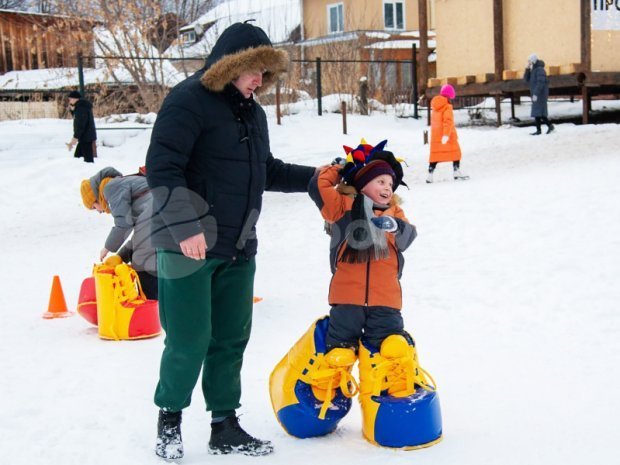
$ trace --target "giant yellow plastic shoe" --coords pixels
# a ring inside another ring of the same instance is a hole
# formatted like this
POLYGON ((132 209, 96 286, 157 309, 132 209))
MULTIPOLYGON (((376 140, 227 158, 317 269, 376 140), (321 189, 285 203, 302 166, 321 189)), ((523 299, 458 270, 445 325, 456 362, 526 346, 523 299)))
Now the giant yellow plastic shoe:
POLYGON ((273 409, 279 422, 288 433, 300 439, 325 435, 335 430, 339 422, 351 409, 351 399, 358 391, 357 383, 351 374, 352 367, 356 360, 356 355, 352 349, 333 349, 325 355, 325 339, 329 322, 329 316, 316 321, 275 367, 270 376, 269 389, 273 409))
POLYGON ((442 437, 442 426, 440 404, 432 377, 419 366, 415 346, 412 338, 408 335, 392 335, 384 340, 379 351, 362 338, 360 342, 359 357, 360 381, 360 391, 359 400, 362 408, 363 426, 363 435, 371 443, 385 447, 404 449, 416 449, 430 446, 440 441, 442 437))
POLYGON ((122 262, 118 256, 112 256, 103 263, 94 266, 93 273, 95 281, 95 286, 97 306, 97 322, 99 336, 104 339, 121 340, 146 338, 158 335, 161 331, 158 313, 158 302, 154 300, 147 300, 142 291, 137 274, 130 266, 122 262))

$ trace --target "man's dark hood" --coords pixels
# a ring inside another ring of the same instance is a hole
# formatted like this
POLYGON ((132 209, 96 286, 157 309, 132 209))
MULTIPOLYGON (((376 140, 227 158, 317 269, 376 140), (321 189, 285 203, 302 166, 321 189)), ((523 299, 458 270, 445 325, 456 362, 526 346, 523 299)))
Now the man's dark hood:
POLYGON ((201 78, 201 82, 207 89, 217 92, 222 91, 226 85, 238 77, 244 72, 266 70, 263 75, 263 85, 257 89, 257 93, 263 92, 276 82, 280 74, 287 71, 288 63, 288 55, 285 51, 274 49, 266 33, 260 28, 247 23, 235 23, 226 29, 218 39, 206 61, 205 71, 201 78))

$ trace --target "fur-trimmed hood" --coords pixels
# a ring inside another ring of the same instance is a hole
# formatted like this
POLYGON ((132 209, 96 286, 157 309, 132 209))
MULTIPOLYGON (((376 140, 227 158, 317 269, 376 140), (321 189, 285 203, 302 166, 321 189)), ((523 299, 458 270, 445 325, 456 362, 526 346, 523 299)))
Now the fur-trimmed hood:
POLYGON ((256 90, 257 94, 263 93, 276 82, 280 74, 287 71, 289 59, 286 51, 274 49, 266 33, 260 28, 247 23, 235 23, 226 29, 219 38, 207 60, 204 73, 201 78, 202 84, 211 91, 219 92, 223 90, 225 86, 245 72, 259 70, 266 70, 263 75, 263 85, 256 90))

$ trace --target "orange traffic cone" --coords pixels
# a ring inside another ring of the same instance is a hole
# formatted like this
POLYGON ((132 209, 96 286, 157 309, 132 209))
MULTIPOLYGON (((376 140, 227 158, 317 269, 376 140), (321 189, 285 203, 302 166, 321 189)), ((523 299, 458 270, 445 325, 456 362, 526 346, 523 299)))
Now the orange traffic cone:
POLYGON ((263 298, 262 297, 254 296, 253 299, 253 303, 257 303, 263 300, 263 298))
POLYGON ((59 276, 53 276, 53 281, 47 313, 43 313, 43 318, 49 319, 54 318, 59 318, 72 316, 75 312, 69 312, 66 303, 59 276))

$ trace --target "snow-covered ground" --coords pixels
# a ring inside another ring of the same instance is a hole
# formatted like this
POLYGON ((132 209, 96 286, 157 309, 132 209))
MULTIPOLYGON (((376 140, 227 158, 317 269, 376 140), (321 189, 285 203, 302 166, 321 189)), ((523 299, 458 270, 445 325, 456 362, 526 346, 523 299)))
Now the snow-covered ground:
MULTIPOLYGON (((341 115, 329 114, 319 117, 309 110, 284 119, 278 127, 270 116, 273 154, 287 161, 319 166, 342 154, 342 144, 355 146, 363 136, 372 144, 388 138, 388 148, 406 159, 405 178, 411 189, 399 189, 408 218, 418 226, 419 236, 405 256, 407 261, 402 281, 405 325, 416 339, 421 361, 438 382, 444 422, 444 441, 428 449, 408 452, 376 448, 362 438, 358 403, 332 436, 302 441, 286 435, 276 421, 270 405, 267 384, 270 370, 314 320, 327 312, 326 296, 329 280, 328 243, 318 211, 306 195, 266 193, 259 231, 260 240, 255 294, 265 299, 255 306, 254 328, 243 370, 242 425, 252 433, 275 441, 276 454, 262 458, 206 456, 209 422, 199 388, 184 415, 185 464, 226 463, 312 464, 317 463, 452 465, 608 464, 616 462, 620 372, 620 285, 620 131, 618 125, 578 126, 563 123, 550 135, 530 137, 531 128, 460 128, 459 133, 463 151, 462 171, 472 177, 468 182, 454 182, 449 164, 439 165, 435 184, 425 185, 428 146, 422 145, 423 120, 397 119, 391 113, 348 117, 349 136, 341 135, 341 115)), ((144 162, 150 130, 99 131, 99 155, 94 166, 72 158, 63 144, 72 136, 70 120, 30 120, 0 123, 0 203, 3 265, 0 269, 0 391, 2 395, 0 430, 0 463, 10 465, 90 465, 161 464, 153 454, 157 410, 152 401, 164 337, 121 343, 99 340, 96 329, 80 317, 44 321, 53 274, 60 276, 69 306, 75 309, 80 283, 89 273, 111 225, 111 217, 84 210, 78 191, 80 181, 106 165, 130 174, 144 162)))

